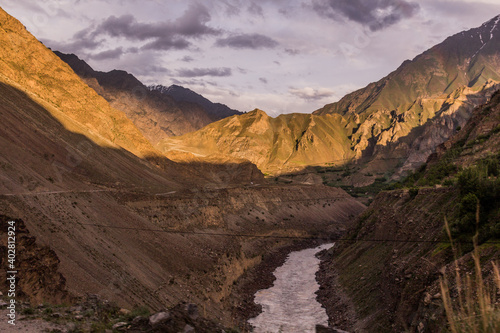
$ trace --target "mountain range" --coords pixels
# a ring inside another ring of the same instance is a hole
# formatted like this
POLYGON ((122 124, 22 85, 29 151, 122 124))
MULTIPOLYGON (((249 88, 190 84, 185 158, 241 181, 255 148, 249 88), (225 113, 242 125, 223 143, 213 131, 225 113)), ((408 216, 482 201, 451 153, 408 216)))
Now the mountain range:
MULTIPOLYGON (((187 151, 199 156, 222 155, 247 159, 269 174, 279 174, 299 171, 311 166, 345 165, 354 161, 363 161, 359 174, 382 172, 389 170, 397 175, 414 169, 424 162, 437 146, 446 140, 456 128, 464 125, 475 106, 485 103, 498 86, 500 79, 500 34, 499 15, 477 28, 458 33, 411 60, 407 60, 397 69, 384 78, 346 96, 339 101, 325 106, 311 114, 284 114, 274 119, 259 110, 221 120, 198 131, 181 136, 162 140, 158 147, 168 155, 177 150, 187 151)), ((356 179, 361 182, 371 179, 356 179)))
POLYGON ((75 54, 66 54, 56 51, 54 53, 70 66, 86 83, 109 102, 112 107, 125 113, 153 145, 166 138, 173 136, 180 135, 200 129, 211 122, 216 121, 228 116, 241 114, 241 112, 230 109, 226 106, 218 103, 214 103, 186 88, 178 86, 164 87, 160 85, 152 87, 147 87, 131 74, 120 70, 115 70, 108 72, 95 71, 85 61, 80 59, 75 54))
MULTIPOLYGON (((96 294, 127 309, 142 305, 156 311, 177 306, 187 311, 193 307, 183 302, 198 303, 205 317, 228 326, 247 320, 255 292, 272 284, 272 271, 284 262, 287 253, 333 239, 349 239, 327 253, 319 275, 321 282, 320 296, 329 313, 331 324, 349 329, 381 327, 386 331, 417 330, 443 323, 435 306, 441 267, 450 271, 454 253, 441 242, 445 213, 457 237, 470 237, 474 226, 480 228, 482 240, 499 237, 499 155, 500 67, 500 15, 478 28, 456 34, 398 68, 388 76, 310 114, 286 114, 273 118, 258 108, 245 114, 213 102, 182 86, 146 86, 131 74, 119 70, 98 72, 75 55, 53 52, 31 35, 21 23, 0 8, 0 153, 0 222, 14 221, 19 228, 19 273, 17 283, 19 304, 32 310, 41 303, 72 303, 88 294, 96 294), (382 175, 398 177, 424 164, 397 186, 413 188, 381 192, 369 208, 340 188, 318 184, 308 174, 300 184, 286 184, 300 173, 313 173, 323 183, 335 169, 340 180, 358 185, 372 182, 382 175), (338 323, 332 319, 345 308, 353 317, 340 313, 338 323)), ((6 230, 0 232, 0 253, 8 253, 6 230)), ((498 258, 497 245, 492 245, 483 258, 498 258)), ((0 284, 1 297, 5 299, 7 284, 0 284)), ((108 329, 118 322, 103 318, 108 329)), ((129 325, 136 318, 121 317, 129 325)), ((6 280, 6 270, 1 270, 0 279, 6 280)))
MULTIPOLYGON (((0 222, 16 222, 19 241, 19 268, 23 271, 16 280, 18 311, 30 305, 72 303, 90 292, 130 310, 137 305, 157 311, 188 300, 210 309, 206 317, 231 325, 234 303, 228 301, 237 280, 249 269, 259 264, 265 255, 291 244, 289 236, 308 236, 321 232, 336 234, 345 230, 349 220, 365 207, 342 190, 305 185, 293 186, 268 185, 262 173, 251 162, 233 159, 197 160, 176 163, 168 158, 154 146, 154 130, 164 136, 201 125, 200 119, 212 121, 203 108, 194 103, 175 101, 172 97, 144 86, 131 75, 121 71, 102 73, 94 71, 74 56, 57 55, 31 35, 19 21, 0 9, 0 117, 0 222), (172 124, 170 132, 149 124, 161 113, 166 113, 164 125, 172 124), (226 237, 225 234, 254 234, 258 237, 226 237), (171 114, 176 114, 183 125, 176 128, 171 114), (68 58, 75 70, 58 57, 68 58), (151 109, 139 109, 150 102, 151 109)), ((8 253, 7 237, 0 237, 0 253, 8 253)), ((6 285, 2 283, 0 299, 7 299, 6 285)), ((7 279, 6 270, 1 270, 0 278, 7 279)))

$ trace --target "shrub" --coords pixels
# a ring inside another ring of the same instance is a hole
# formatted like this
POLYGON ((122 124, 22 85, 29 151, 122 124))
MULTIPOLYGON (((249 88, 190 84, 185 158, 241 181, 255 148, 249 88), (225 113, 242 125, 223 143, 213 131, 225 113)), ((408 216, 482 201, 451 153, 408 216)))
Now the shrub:
POLYGON ((419 191, 419 189, 415 187, 411 188, 410 187, 409 192, 410 198, 412 199, 416 197, 419 191))

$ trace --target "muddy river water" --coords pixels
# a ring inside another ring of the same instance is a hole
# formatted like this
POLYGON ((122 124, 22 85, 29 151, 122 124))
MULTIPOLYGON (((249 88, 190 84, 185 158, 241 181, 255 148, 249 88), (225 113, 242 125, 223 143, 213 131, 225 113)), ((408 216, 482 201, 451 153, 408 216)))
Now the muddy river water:
POLYGON ((314 333, 316 324, 327 326, 328 317, 325 310, 316 300, 316 292, 319 288, 315 275, 319 268, 320 261, 315 254, 334 245, 332 244, 325 244, 318 247, 292 252, 283 265, 277 268, 274 272, 276 279, 272 287, 256 292, 255 303, 262 305, 262 313, 248 322, 254 327, 253 332, 266 333, 285 332, 289 333, 300 332, 309 332, 314 333))

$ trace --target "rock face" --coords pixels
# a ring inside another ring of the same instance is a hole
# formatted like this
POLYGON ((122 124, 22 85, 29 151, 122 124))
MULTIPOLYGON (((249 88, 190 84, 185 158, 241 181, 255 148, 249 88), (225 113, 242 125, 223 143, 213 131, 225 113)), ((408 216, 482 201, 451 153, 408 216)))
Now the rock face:
POLYGON ((178 150, 187 151, 205 156, 212 150, 224 155, 248 159, 265 172, 276 174, 302 169, 311 165, 341 165, 360 159, 363 164, 369 163, 372 173, 398 169, 400 175, 421 165, 437 146, 451 136, 456 128, 465 124, 475 106, 486 102, 493 92, 499 88, 500 76, 500 28, 497 17, 477 28, 454 35, 410 61, 405 61, 398 69, 379 81, 346 96, 338 102, 326 106, 310 115, 300 114, 282 115, 273 120, 260 110, 217 122, 199 131, 163 141, 160 145, 161 149, 168 152, 178 150))
MULTIPOLYGON (((2 226, 0 230, 0 261, 1 267, 7 267, 6 261, 8 257, 7 230, 7 222, 14 221, 16 246, 15 270, 18 271, 16 285, 16 302, 26 301, 35 304, 39 304, 43 302, 58 303, 70 302, 74 300, 66 289, 66 280, 60 272, 59 267, 60 261, 57 255, 50 247, 41 245, 37 241, 36 237, 32 236, 22 220, 16 220, 0 214, 0 222, 2 226)), ((2 270, 0 274, 1 281, 7 281, 7 277, 6 270, 2 270)), ((8 283, 4 282, 4 288, 8 283)))

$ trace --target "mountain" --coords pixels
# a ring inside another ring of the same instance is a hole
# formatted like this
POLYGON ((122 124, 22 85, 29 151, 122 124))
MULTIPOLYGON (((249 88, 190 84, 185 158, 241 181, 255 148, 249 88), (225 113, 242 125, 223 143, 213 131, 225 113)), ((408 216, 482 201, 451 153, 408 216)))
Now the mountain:
MULTIPOLYGON (((353 241, 339 243, 324 259, 319 275, 320 285, 319 300, 326 307, 331 323, 348 331, 372 331, 374 326, 385 332, 447 332, 440 280, 445 279, 453 295, 458 295, 456 277, 459 270, 464 281, 475 276, 473 255, 478 255, 484 280, 478 282, 482 287, 489 286, 494 277, 491 263, 497 261, 500 256, 498 246, 488 241, 497 241, 500 236, 500 92, 492 97, 490 102, 475 109, 469 121, 447 141, 439 146, 437 150, 419 170, 400 184, 404 189, 381 192, 355 223, 355 227, 349 231, 346 238, 353 241), (445 229, 445 217, 450 227, 450 233, 455 245, 450 247, 445 229), (472 239, 477 229, 479 246, 477 252, 473 254, 472 239)), ((472 298, 463 298, 459 300, 472 308, 476 305, 472 298)), ((453 296, 452 304, 458 303, 458 297, 453 296)), ((455 319, 459 322, 467 320, 462 316, 455 319)), ((473 292, 469 286, 467 292, 473 292)))
POLYGON ((360 183, 374 181, 373 177, 366 177, 362 174, 384 173, 391 170, 399 176, 420 166, 438 145, 450 137, 459 126, 463 126, 476 106, 486 102, 500 86, 500 15, 479 27, 456 34, 410 61, 405 61, 398 69, 382 79, 344 97, 339 102, 327 105, 310 115, 281 115, 275 121, 266 116, 243 115, 214 123, 208 127, 181 137, 164 140, 158 147, 171 154, 177 148, 198 154, 205 155, 215 148, 219 154, 247 158, 265 172, 273 174, 303 170, 310 166, 342 165, 360 159, 360 168, 350 181, 360 183), (289 133, 273 127, 275 123, 300 123, 297 133, 289 133), (259 133, 264 135, 263 139, 247 131, 254 126, 254 121, 258 121, 259 133))
MULTIPOLYGON (((483 91, 491 86, 491 81, 500 82, 500 16, 497 16, 479 27, 462 32, 448 38, 444 41, 421 54, 411 61, 405 61, 398 69, 379 81, 346 96, 336 103, 329 104, 313 113, 317 115, 336 113, 343 115, 352 127, 347 129, 352 138, 352 147, 358 156, 371 147, 378 145, 386 145, 408 135, 412 129, 426 123, 431 119, 444 113, 456 112, 455 108, 460 108, 462 103, 456 103, 456 95, 462 95, 461 99, 478 92, 483 91)), ((468 107, 464 111, 470 113, 477 104, 474 100, 472 108, 468 107)), ((451 126, 455 128, 461 125, 454 122, 451 126)), ((485 99, 480 99, 479 104, 484 103, 485 99)))
MULTIPOLYGON (((291 245, 293 237, 310 237, 314 235, 338 235, 347 227, 352 216, 359 214, 365 207, 340 189, 321 186, 302 185, 284 186, 268 185, 253 164, 234 163, 234 159, 220 163, 205 160, 176 163, 168 159, 152 145, 125 113, 113 107, 74 72, 72 68, 30 34, 21 23, 0 9, 0 118, 0 222, 16 224, 17 261, 16 298, 18 311, 41 303, 58 304, 71 302, 91 293, 90 299, 102 298, 129 310, 138 305, 153 310, 171 309, 181 302, 196 303, 207 310, 206 317, 233 326, 231 311, 240 303, 227 301, 240 277, 261 263, 265 255, 291 245)), ((102 84, 129 90, 139 83, 124 72, 116 72, 102 77, 102 84)), ((0 253, 8 253, 6 228, 0 234, 0 253)), ((0 284, 3 299, 7 300, 7 284, 0 284)), ((80 71, 95 74, 80 61, 80 71)), ((115 323, 105 318, 102 327, 112 327, 115 323)), ((8 273, 1 269, 0 276, 5 281, 8 273)), ((99 309, 98 318, 108 317, 99 309)))
POLYGON ((176 151, 188 151, 197 156, 205 157, 218 156, 229 156, 249 160, 265 172, 279 172, 283 170, 288 171, 290 167, 304 167, 304 161, 318 164, 335 163, 339 159, 349 159, 355 156, 349 149, 349 139, 343 130, 345 123, 340 115, 317 116, 304 114, 292 114, 282 115, 276 118, 269 117, 266 113, 260 110, 254 110, 243 115, 230 117, 211 124, 196 132, 190 133, 183 136, 170 138, 160 143, 157 147, 169 155, 176 151))
MULTIPOLYGON (((53 52, 64 61, 92 88, 109 102, 112 107, 125 113, 134 123, 149 141, 154 144, 167 137, 183 134, 197 130, 212 122, 224 117, 216 117, 195 103, 187 101, 178 101, 168 95, 156 90, 151 90, 131 74, 120 70, 115 70, 108 72, 95 71, 84 61, 73 54, 66 54, 57 51, 53 52)), ((227 110, 228 115, 236 114, 227 110)), ((206 104, 212 104, 207 99, 206 104)))
POLYGON ((166 95, 171 96, 175 100, 179 102, 188 102, 196 104, 203 108, 213 121, 215 121, 234 115, 238 115, 242 114, 242 112, 232 109, 225 105, 220 103, 214 103, 207 99, 201 95, 187 88, 182 87, 177 85, 172 85, 168 87, 160 85, 153 85, 148 88, 154 91, 158 91, 166 95))

